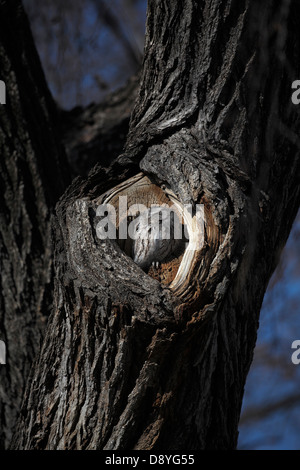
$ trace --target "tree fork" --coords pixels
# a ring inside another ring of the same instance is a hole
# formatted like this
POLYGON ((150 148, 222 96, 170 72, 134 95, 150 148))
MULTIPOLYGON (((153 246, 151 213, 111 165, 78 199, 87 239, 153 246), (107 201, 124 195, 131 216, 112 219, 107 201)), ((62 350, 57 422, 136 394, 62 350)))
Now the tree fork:
POLYGON ((58 130, 54 124, 57 118, 56 108, 48 89, 33 41, 28 22, 20 1, 16 0, 0 1, 0 75, 6 86, 6 105, 0 105, 0 245, 0 318, 1 340, 5 341, 7 352, 6 365, 0 367, 0 413, 1 417, 0 448, 8 446, 22 399, 26 381, 32 361, 38 352, 41 339, 52 304, 53 286, 53 252, 50 239, 51 227, 51 211, 66 188, 70 183, 69 172, 63 147, 59 140, 58 130))
POLYGON ((145 56, 138 97, 132 117, 125 152, 105 170, 96 166, 85 181, 75 180, 57 206, 54 224, 55 268, 55 306, 49 320, 45 340, 30 377, 12 448, 23 449, 162 449, 166 450, 233 449, 237 443, 239 418, 244 386, 254 351, 260 309, 266 287, 287 238, 300 202, 299 176, 300 172, 299 137, 299 113, 291 101, 291 83, 299 74, 298 58, 300 49, 295 18, 299 18, 300 7, 297 1, 261 4, 256 1, 152 1, 148 2, 145 56), (198 258, 186 289, 197 301, 191 302, 146 274, 112 241, 99 241, 95 235, 95 209, 106 193, 120 183, 135 177, 142 170, 158 188, 168 187, 182 203, 204 203, 206 207, 206 243, 202 261, 198 258))

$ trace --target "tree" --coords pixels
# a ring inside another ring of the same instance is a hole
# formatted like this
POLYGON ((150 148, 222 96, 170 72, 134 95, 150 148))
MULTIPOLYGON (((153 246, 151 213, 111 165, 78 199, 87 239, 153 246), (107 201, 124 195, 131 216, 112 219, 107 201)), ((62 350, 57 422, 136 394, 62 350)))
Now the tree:
POLYGON ((1 277, 0 320, 1 340, 5 341, 7 349, 7 366, 1 366, 0 407, 1 420, 0 447, 8 444, 19 408, 25 383, 32 359, 37 354, 47 318, 52 307, 53 263, 53 252, 50 239, 51 223, 51 210, 70 181, 68 165, 55 123, 58 114, 44 78, 26 18, 19 2, 0 2, 0 74, 6 85, 7 95, 7 104, 0 106, 0 143, 1 153, 0 166, 1 184, 0 263, 1 277))
MULTIPOLYGON (((263 6, 256 1, 197 1, 155 2, 148 2, 145 54, 138 95, 131 118, 124 152, 106 168, 96 165, 86 179, 76 178, 56 206, 52 225, 55 280, 54 303, 41 348, 29 376, 23 403, 11 447, 19 449, 199 449, 231 449, 236 447, 244 385, 253 356, 261 304, 267 285, 289 233, 300 202, 299 178, 300 164, 298 135, 299 113, 291 101, 291 84, 299 74, 299 44, 296 21, 300 8, 296 1, 269 2, 263 6), (113 241, 100 242, 95 235, 95 209, 107 191, 129 180, 128 193, 143 171, 159 191, 172 191, 181 203, 205 204, 205 245, 196 257, 179 290, 169 288, 146 274, 113 241)), ((5 18, 14 18, 17 1, 0 3, 5 18)), ((31 142, 38 137, 33 132, 31 142)))
POLYGON ((277 267, 270 281, 264 299, 260 314, 260 323, 253 361, 247 378, 239 427, 239 434, 238 449, 298 449, 297 433, 298 425, 297 419, 300 400, 298 388, 300 368, 291 360, 295 350, 290 348, 298 335, 299 324, 298 309, 300 298, 298 288, 300 281, 299 265, 300 231, 300 214, 299 210, 277 267))

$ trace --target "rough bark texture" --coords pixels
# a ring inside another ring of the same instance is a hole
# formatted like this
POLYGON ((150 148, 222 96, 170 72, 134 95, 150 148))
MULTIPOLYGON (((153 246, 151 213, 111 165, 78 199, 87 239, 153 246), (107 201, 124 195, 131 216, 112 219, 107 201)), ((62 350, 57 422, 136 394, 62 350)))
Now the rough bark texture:
POLYGON ((40 354, 32 371, 12 449, 162 449, 166 450, 233 449, 237 444, 239 418, 244 386, 254 349, 260 308, 267 284, 289 232, 300 202, 299 113, 290 98, 292 81, 300 75, 299 64, 300 45, 297 22, 300 6, 298 1, 269 2, 224 0, 158 2, 149 0, 145 54, 139 93, 124 154, 106 170, 96 167, 85 181, 75 180, 57 206, 54 227, 56 282, 55 287, 55 305, 40 354), (102 193, 141 170, 149 175, 158 184, 168 185, 182 202, 205 203, 208 213, 206 262, 198 267, 193 288, 200 294, 196 303, 186 302, 143 272, 112 242, 98 240, 95 234, 95 209, 102 193))
POLYGON ((53 124, 56 118, 55 107, 47 88, 25 15, 19 1, 0 1, 0 77, 6 82, 7 104, 0 106, 0 284, 0 339, 5 341, 7 349, 7 366, 0 366, 0 448, 5 447, 9 443, 23 394, 24 386, 32 360, 39 350, 41 335, 52 306, 53 278, 53 252, 50 239, 50 219, 51 209, 70 182, 63 150, 58 138, 58 133, 53 124))

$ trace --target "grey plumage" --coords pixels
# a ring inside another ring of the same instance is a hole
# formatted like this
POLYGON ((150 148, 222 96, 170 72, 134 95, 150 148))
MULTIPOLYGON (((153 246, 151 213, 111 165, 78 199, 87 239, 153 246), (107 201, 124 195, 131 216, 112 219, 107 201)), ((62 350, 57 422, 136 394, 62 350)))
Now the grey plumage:
POLYGON ((134 262, 144 269, 148 268, 153 263, 161 262, 170 256, 182 241, 178 236, 180 236, 179 231, 181 227, 178 217, 175 212, 166 207, 155 206, 150 208, 138 216, 132 223, 132 232, 134 236, 132 251, 132 255, 134 262))

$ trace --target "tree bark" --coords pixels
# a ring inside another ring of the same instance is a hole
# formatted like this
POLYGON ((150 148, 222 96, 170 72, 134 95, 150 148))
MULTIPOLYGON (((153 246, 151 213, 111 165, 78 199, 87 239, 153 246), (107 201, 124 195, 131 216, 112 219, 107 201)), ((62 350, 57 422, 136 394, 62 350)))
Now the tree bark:
POLYGON ((85 108, 77 107, 69 111, 60 111, 60 126, 62 141, 65 147, 70 167, 71 167, 73 177, 79 176, 86 177, 96 163, 100 163, 102 167, 107 167, 122 153, 126 140, 129 128, 129 121, 136 97, 139 81, 138 75, 132 77, 124 86, 108 96, 104 101, 98 104, 93 103, 85 108))
POLYGON ((75 180, 56 207, 56 217, 53 225, 55 250, 55 303, 40 354, 31 373, 18 425, 11 447, 17 449, 149 449, 161 450, 235 449, 237 443, 239 419, 245 381, 252 359, 258 325, 260 308, 267 285, 289 233, 300 202, 299 112, 291 102, 291 83, 300 73, 298 61, 300 46, 296 20, 300 13, 299 1, 268 2, 224 0, 157 2, 149 0, 148 8, 145 54, 140 87, 124 153, 106 169, 96 166, 85 181, 75 180), (182 203, 206 204, 206 241, 203 257, 193 271, 187 291, 180 295, 153 279, 136 266, 113 241, 100 241, 95 235, 96 220, 95 211, 105 192, 137 174, 141 170, 160 187, 169 187, 182 203))
POLYGON ((19 1, 0 1, 0 75, 6 86, 7 99, 6 104, 0 106, 0 147, 1 151, 0 168, 0 299, 0 339, 6 343, 7 356, 6 365, 0 367, 0 413, 1 417, 0 448, 8 446, 19 409, 31 363, 39 350, 41 338, 52 305, 53 285, 53 251, 50 239, 51 222, 51 210, 70 181, 66 158, 54 124, 57 118, 55 106, 49 93, 24 12, 19 1))

